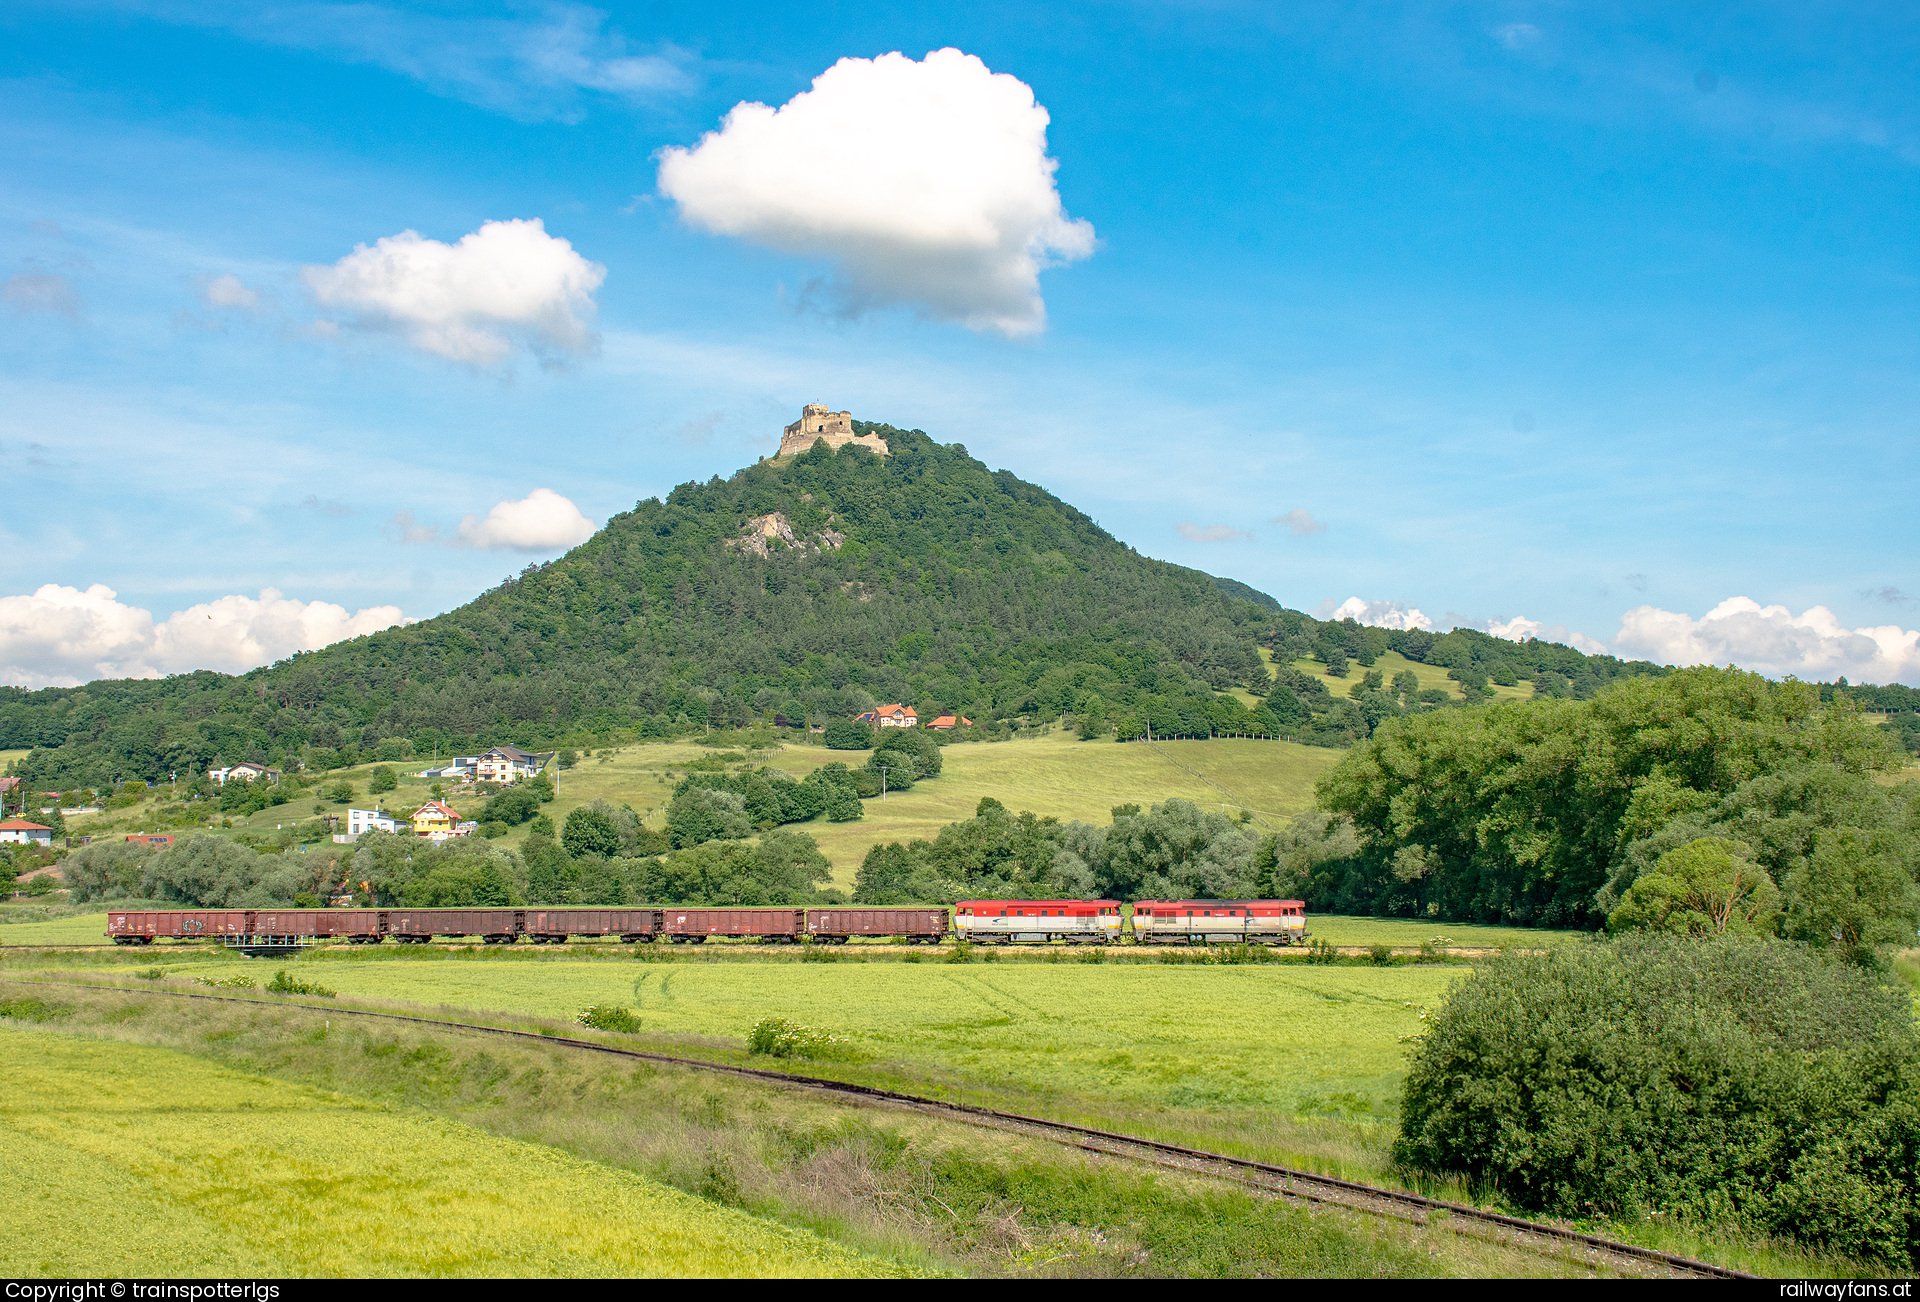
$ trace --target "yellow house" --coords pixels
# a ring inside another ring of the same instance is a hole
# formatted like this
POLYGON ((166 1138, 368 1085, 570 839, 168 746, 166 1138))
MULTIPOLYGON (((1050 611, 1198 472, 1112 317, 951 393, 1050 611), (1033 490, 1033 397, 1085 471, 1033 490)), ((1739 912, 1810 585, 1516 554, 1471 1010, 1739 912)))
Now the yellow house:
POLYGON ((413 832, 418 837, 439 840, 455 835, 457 826, 461 820, 459 814, 441 801, 430 801, 414 812, 411 819, 413 832))

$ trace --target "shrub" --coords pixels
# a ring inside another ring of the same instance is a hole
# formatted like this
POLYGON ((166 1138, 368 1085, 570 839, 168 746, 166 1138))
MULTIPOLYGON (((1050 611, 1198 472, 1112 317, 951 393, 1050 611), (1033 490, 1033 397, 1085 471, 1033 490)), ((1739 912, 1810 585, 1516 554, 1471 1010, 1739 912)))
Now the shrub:
POLYGON ((285 969, 276 972, 275 978, 264 987, 266 991, 274 993, 298 994, 331 998, 336 997, 337 991, 318 985, 293 979, 285 969))
POLYGON ((397 787, 397 777, 393 769, 383 765, 374 768, 371 772, 368 785, 368 792, 375 794, 394 791, 397 787))
POLYGON ((1331 942, 1324 940, 1313 940, 1310 945, 1305 961, 1312 964, 1323 964, 1330 965, 1339 962, 1339 957, 1336 948, 1331 942))
POLYGON ((222 978, 202 977, 195 978, 197 982, 208 987, 221 988, 254 988, 255 982, 249 977, 239 974, 222 978))
POLYGON ((786 1018, 768 1017, 757 1022, 748 1033, 749 1054, 777 1057, 830 1058, 843 1056, 846 1048, 845 1041, 826 1032, 795 1023, 786 1018))
POLYGON ((1372 963, 1379 966, 1393 965, 1394 960, 1392 948, 1389 944, 1375 944, 1369 947, 1369 956, 1372 963))
POLYGON ((579 1025, 605 1031, 625 1033, 638 1033, 641 1029, 641 1020, 638 1013, 624 1006, 587 1006, 577 1014, 575 1020, 579 1025))
POLYGON ((1734 1218, 1760 1233, 1795 1238, 1819 1248, 1909 1268, 1920 1251, 1920 1049, 1908 996, 1880 986, 1870 973, 1786 943, 1723 935, 1700 938, 1645 933, 1600 944, 1502 958, 1455 991, 1416 1051, 1405 1086, 1396 1161, 1420 1171, 1458 1173, 1528 1210, 1573 1217, 1661 1212, 1702 1221, 1734 1218))
POLYGON ((864 750, 873 746, 873 731, 866 724, 853 720, 840 720, 827 726, 823 735, 823 739, 828 749, 845 750, 864 750))

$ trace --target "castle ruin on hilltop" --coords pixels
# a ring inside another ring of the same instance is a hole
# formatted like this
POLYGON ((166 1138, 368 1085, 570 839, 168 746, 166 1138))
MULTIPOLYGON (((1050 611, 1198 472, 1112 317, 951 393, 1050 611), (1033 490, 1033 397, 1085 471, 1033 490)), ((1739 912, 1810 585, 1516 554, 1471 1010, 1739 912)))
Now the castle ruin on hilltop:
POLYGON ((832 413, 824 404, 809 404, 803 407, 801 418, 784 429, 778 456, 786 456, 807 452, 817 440, 824 439, 833 451, 850 443, 866 447, 883 457, 889 453, 884 440, 877 434, 857 434, 854 430, 850 412, 832 413))

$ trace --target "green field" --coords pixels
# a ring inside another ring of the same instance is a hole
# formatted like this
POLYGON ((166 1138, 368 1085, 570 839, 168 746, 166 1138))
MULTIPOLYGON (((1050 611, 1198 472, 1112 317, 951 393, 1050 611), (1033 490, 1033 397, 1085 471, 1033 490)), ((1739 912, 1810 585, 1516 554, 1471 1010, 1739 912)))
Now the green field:
MULTIPOLYGON (((1436 1007, 1463 969, 1441 967, 1315 967, 1300 963, 1219 967, 1155 964, 682 962, 381 960, 350 955, 301 961, 300 975, 349 995, 474 1012, 510 1011, 566 1020, 587 1005, 622 1005, 639 1011, 645 1033, 741 1046, 755 1021, 775 1015, 825 1030, 848 1041, 854 1058, 923 1075, 931 1080, 1033 1100, 1094 1095, 1133 1107, 1190 1110, 1274 1109, 1290 1114, 1382 1119, 1394 1115, 1407 1051, 1400 1038, 1420 1030, 1419 1007, 1436 1007)), ((213 975, 244 971, 264 982, 271 968, 212 957, 168 966, 169 975, 213 975)))
POLYGON ((777 1225, 559 1150, 494 1136, 447 1118, 402 1112, 208 1063, 168 1049, 81 1039, 0 1024, 0 1121, 8 1173, 9 1233, 0 1240, 0 1272, 10 1276, 518 1276, 522 1277, 829 1276, 899 1274, 898 1268, 801 1229, 777 1225))
MULTIPOLYGON (((1418 679, 1421 690, 1440 688, 1457 700, 1464 698, 1464 690, 1459 682, 1448 677, 1446 668, 1412 661, 1397 652, 1389 651, 1380 656, 1372 668, 1380 672, 1388 685, 1400 672, 1411 671, 1418 679)), ((1292 667, 1301 673, 1323 678, 1336 698, 1345 697, 1351 687, 1361 682, 1368 669, 1351 660, 1346 678, 1326 678, 1326 663, 1315 658, 1301 658, 1292 661, 1292 667)), ((1532 699, 1532 682, 1522 682, 1511 688, 1489 684, 1496 701, 1532 699)), ((1262 647, 1261 654, 1271 666, 1271 654, 1262 647)))

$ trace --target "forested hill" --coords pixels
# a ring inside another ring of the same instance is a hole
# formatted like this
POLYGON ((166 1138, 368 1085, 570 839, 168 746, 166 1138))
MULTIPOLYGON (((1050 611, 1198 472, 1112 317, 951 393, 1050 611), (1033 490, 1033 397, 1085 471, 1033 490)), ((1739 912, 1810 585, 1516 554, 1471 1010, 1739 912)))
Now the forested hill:
POLYGON ((1288 671, 1271 687, 1256 647, 1271 645, 1277 661, 1336 648, 1365 665, 1385 646, 1463 667, 1463 683, 1515 673, 1583 694, 1618 674, 1659 671, 1536 642, 1521 647, 1475 634, 1405 634, 1319 623, 1240 583, 1143 557, 1052 494, 916 432, 860 423, 888 440, 888 458, 854 447, 765 462, 640 503, 561 559, 529 569, 458 610, 232 677, 209 672, 30 692, 0 688, 0 748, 38 747, 17 772, 48 789, 200 770, 215 762, 301 760, 325 766, 373 753, 446 752, 505 741, 538 747, 585 735, 673 735, 710 724, 845 717, 880 701, 960 711, 983 726, 1072 715, 1084 732, 1171 735, 1280 728, 1343 745, 1416 702, 1382 684, 1326 686, 1288 671), (1254 712, 1222 692, 1236 686, 1272 695, 1254 712))

